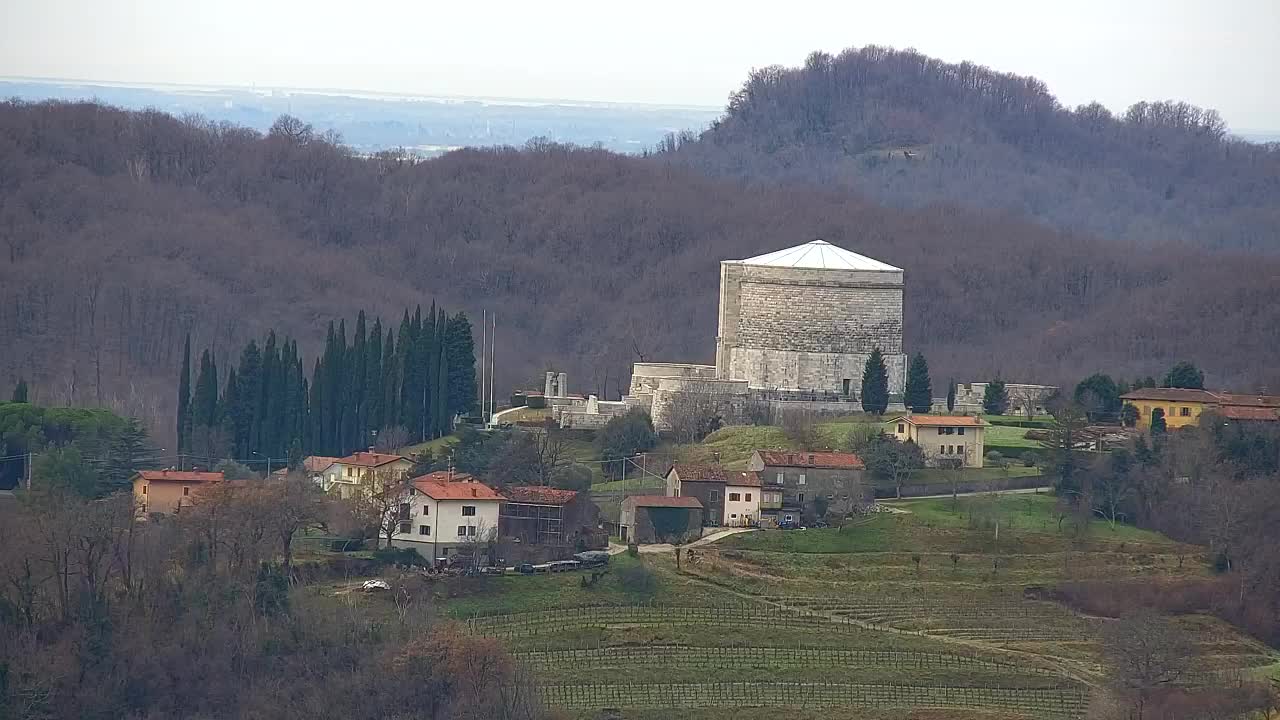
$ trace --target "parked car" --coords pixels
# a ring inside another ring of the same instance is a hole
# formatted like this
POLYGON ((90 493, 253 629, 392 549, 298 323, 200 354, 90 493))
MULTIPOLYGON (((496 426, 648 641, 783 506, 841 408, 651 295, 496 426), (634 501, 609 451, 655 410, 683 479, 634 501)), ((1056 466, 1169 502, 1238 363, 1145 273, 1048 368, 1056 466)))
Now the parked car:
POLYGON ((583 567, 592 567, 609 564, 609 554, 605 551, 584 551, 586 552, 577 553, 572 557, 577 561, 581 562, 583 567))
POLYGON ((534 574, 534 566, 530 563, 523 563, 515 567, 516 571, 521 574, 528 575, 534 574))

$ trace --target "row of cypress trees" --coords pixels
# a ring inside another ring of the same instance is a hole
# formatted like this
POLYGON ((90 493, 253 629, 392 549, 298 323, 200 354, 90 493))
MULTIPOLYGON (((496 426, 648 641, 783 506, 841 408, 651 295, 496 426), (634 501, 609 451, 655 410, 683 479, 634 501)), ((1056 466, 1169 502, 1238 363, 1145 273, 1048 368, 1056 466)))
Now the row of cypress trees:
POLYGON ((309 454, 342 456, 371 445, 376 432, 395 432, 407 444, 448 434, 453 416, 470 412, 476 405, 475 357, 471 323, 463 312, 451 317, 433 305, 425 315, 419 306, 411 317, 406 309, 398 328, 384 325, 379 317, 369 325, 364 311, 359 312, 350 341, 345 320, 329 323, 323 353, 314 360, 309 379, 296 341, 270 332, 262 344, 249 340, 220 386, 214 351, 202 351, 192 388, 191 346, 187 337, 179 379, 177 429, 178 453, 207 457, 298 459, 309 454))
MULTIPOLYGON (((889 405, 888 375, 887 367, 880 349, 876 347, 869 356, 863 370, 861 402, 865 411, 877 414, 883 414, 889 405)), ((932 385, 927 362, 922 353, 915 353, 909 366, 904 391, 903 402, 908 409, 917 413, 929 413, 932 406, 932 385)), ((954 382, 950 382, 948 389, 948 409, 954 406, 954 382)))

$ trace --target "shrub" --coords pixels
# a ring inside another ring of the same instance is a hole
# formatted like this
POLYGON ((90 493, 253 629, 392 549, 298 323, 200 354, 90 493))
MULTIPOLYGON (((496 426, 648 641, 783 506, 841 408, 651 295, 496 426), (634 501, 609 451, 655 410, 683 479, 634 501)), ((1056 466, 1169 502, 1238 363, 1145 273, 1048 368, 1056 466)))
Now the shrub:
POLYGON ((392 547, 379 549, 373 553, 374 560, 383 565, 391 565, 415 567, 429 567, 429 562, 413 549, 392 547))
POLYGON ((628 593, 641 599, 648 600, 657 592, 658 580, 655 574, 648 568, 641 564, 637 564, 617 571, 620 586, 628 593))
POLYGON ((1004 459, 1003 454, 998 451, 993 450, 986 453, 986 462, 991 465, 1001 465, 1004 459))

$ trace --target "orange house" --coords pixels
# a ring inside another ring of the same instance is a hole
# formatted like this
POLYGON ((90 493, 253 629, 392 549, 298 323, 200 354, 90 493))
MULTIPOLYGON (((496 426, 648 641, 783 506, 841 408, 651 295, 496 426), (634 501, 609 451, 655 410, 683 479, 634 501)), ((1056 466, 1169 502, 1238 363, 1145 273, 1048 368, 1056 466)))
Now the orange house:
POLYGON ((132 481, 135 503, 142 514, 155 513, 179 513, 183 507, 190 507, 194 495, 201 489, 212 483, 222 482, 224 478, 223 472, 160 470, 142 470, 135 474, 132 481))

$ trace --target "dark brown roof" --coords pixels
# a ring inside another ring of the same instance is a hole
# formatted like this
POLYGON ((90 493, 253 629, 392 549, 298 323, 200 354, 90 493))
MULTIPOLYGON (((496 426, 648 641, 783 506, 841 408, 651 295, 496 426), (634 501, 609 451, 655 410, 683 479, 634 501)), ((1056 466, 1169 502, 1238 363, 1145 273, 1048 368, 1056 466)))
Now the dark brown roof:
POLYGON ((160 470, 140 470, 134 476, 148 482, 162 482, 166 481, 187 483, 220 482, 224 480, 223 472, 160 470))
POLYGON ((849 453, 818 452, 772 451, 756 450, 765 466, 780 467, 794 467, 844 469, 862 469, 864 465, 863 461, 856 455, 849 453))
POLYGON ((540 486, 513 486, 505 488, 504 493, 510 502, 529 504, 554 505, 558 506, 567 504, 573 501, 578 495, 576 491, 540 486))
POLYGON ((1218 392, 1214 394, 1220 398, 1221 404, 1226 405, 1257 407, 1280 408, 1280 396, 1271 396, 1259 394, 1245 394, 1218 392))
POLYGON ((726 473, 726 479, 725 481, 727 485, 743 487, 762 487, 762 482, 758 473, 749 471, 732 471, 726 473))
POLYGON ((1147 400, 1181 402, 1216 403, 1220 401, 1215 394, 1205 390, 1172 388, 1141 388, 1122 395, 1122 399, 1129 400, 1147 400))
POLYGON ((644 496, 630 496, 625 499, 623 503, 636 507, 679 508, 702 509, 702 503, 695 497, 685 496, 675 497, 656 495, 648 495, 644 496))
POLYGON ((1236 420, 1259 421, 1280 421, 1280 408, 1266 407, 1252 407, 1240 405, 1227 405, 1216 410, 1217 414, 1225 418, 1236 420))
POLYGON ((956 427, 980 427, 988 424, 979 417, 964 415, 942 415, 912 414, 899 417, 890 422, 908 422, 914 425, 921 426, 956 427))
POLYGON ((366 452, 362 451, 336 460, 333 462, 348 465, 367 467, 375 467, 399 461, 408 461, 408 459, 399 455, 375 452, 366 452))
POLYGON ((725 483, 725 471, 722 466, 709 464, 677 463, 672 466, 672 471, 676 472, 682 482, 708 482, 725 483))

